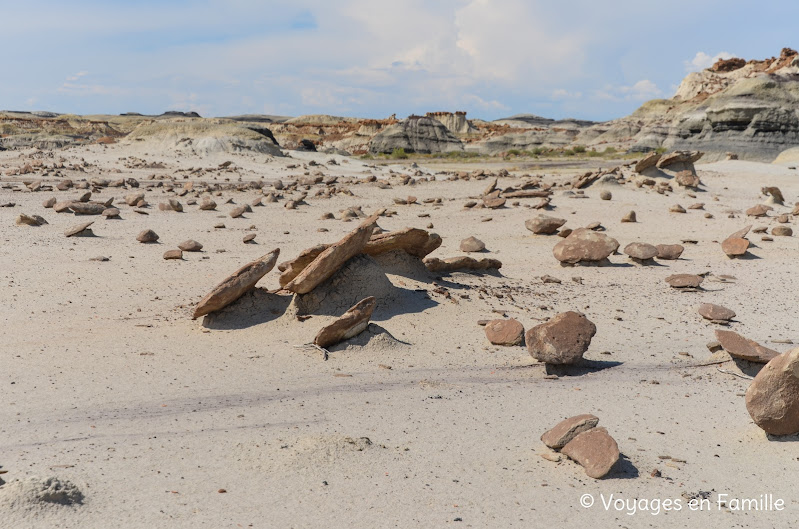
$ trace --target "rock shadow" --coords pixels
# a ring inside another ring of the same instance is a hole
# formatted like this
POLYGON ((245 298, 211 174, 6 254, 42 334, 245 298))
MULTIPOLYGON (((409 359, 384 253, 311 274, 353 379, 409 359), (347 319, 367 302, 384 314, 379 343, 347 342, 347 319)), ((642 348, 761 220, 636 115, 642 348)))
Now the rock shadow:
POLYGON ((615 361, 591 360, 584 359, 578 363, 569 365, 565 364, 545 364, 545 370, 547 375, 556 375, 560 377, 569 376, 580 376, 600 371, 618 366, 623 364, 623 362, 615 361))
POLYGON ((614 465, 609 473, 603 479, 634 479, 639 477, 639 471, 629 458, 622 453, 620 453, 619 460, 614 465))
POLYGON ((730 355, 732 360, 741 371, 744 374, 753 377, 755 377, 765 365, 760 363, 748 361, 748 360, 737 358, 730 355))
POLYGON ((242 296, 232 304, 219 311, 203 316, 202 326, 209 329, 220 330, 231 330, 247 328, 274 320, 282 316, 292 302, 292 296, 273 294, 262 288, 254 288, 242 296))

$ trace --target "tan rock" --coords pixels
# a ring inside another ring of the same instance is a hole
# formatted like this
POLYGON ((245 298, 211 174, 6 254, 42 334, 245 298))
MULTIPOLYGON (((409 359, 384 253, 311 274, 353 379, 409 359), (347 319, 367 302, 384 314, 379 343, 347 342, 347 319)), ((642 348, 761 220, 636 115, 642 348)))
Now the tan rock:
POLYGON ((242 216, 246 211, 247 213, 247 207, 246 205, 242 205, 235 208, 229 213, 230 217, 234 218, 238 218, 242 216))
POLYGON ((721 244, 722 251, 729 257, 734 257, 744 255, 747 251, 750 243, 747 239, 741 238, 731 238, 725 239, 721 244))
POLYGON ((479 259, 479 260, 466 256, 459 256, 445 259, 433 258, 427 258, 423 261, 427 269, 431 272, 441 272, 446 273, 460 271, 497 269, 501 268, 502 264, 499 260, 487 258, 479 259))
POLYGON ((77 215, 101 215, 106 208, 105 203, 93 202, 87 202, 73 201, 69 206, 72 211, 77 215))
POLYGON ((701 185, 700 179, 695 173, 689 170, 685 170, 677 173, 674 178, 677 183, 681 186, 688 188, 697 188, 701 185))
POLYGON ((369 321, 376 306, 376 299, 373 297, 367 297, 349 309, 340 317, 332 323, 319 331, 314 340, 314 344, 326 348, 353 337, 359 334, 368 327, 369 321))
POLYGON ((377 216, 372 216, 365 220, 360 226, 336 243, 327 248, 321 253, 290 282, 284 286, 287 290, 300 294, 306 294, 330 277, 349 259, 362 252, 371 235, 377 220, 377 216))
POLYGON ((565 224, 567 220, 544 215, 539 215, 531 219, 525 220, 525 228, 536 234, 541 234, 548 235, 555 234, 561 226, 565 224))
POLYGON ((667 245, 663 244, 656 245, 657 253, 658 251, 656 258, 664 260, 674 260, 679 259, 684 250, 684 246, 677 244, 671 244, 667 245))
POLYGON ((182 250, 178 249, 169 250, 163 254, 163 259, 168 260, 183 260, 183 255, 182 250))
POLYGON ((766 363, 780 354, 778 352, 763 346, 732 331, 720 330, 715 330, 716 336, 723 349, 729 353, 733 357, 757 363, 766 363))
POLYGON ((633 223, 637 222, 636 214, 635 211, 629 211, 623 218, 622 216, 621 222, 626 223, 633 223))
POLYGON ((249 233, 242 238, 244 244, 252 242, 256 238, 256 234, 254 233, 249 233))
POLYGON ((728 321, 735 317, 736 313, 730 309, 722 306, 708 303, 700 305, 698 312, 704 319, 719 321, 728 321))
POLYGON ((640 173, 649 168, 655 167, 658 162, 661 158, 662 154, 655 152, 651 152, 646 156, 635 164, 634 171, 640 173))
POLYGON ((541 441, 550 448, 557 450, 561 449, 578 435, 597 426, 599 418, 591 414, 583 414, 563 420, 553 428, 544 433, 541 437, 541 441))
POLYGON ((569 236, 554 246, 553 253, 555 258, 564 263, 577 263, 583 261, 591 262, 602 261, 617 250, 619 245, 618 241, 606 235, 584 228, 578 228, 572 232, 569 236))
POLYGON ((791 227, 787 226, 776 226, 771 229, 771 234, 775 236, 792 236, 793 232, 791 227))
POLYGON ((771 360, 761 369, 746 392, 746 407, 751 417, 758 426, 768 433, 774 435, 791 435, 799 433, 799 347, 780 355, 771 360))
POLYGON ((650 244, 637 242, 628 244, 624 249, 624 253, 635 260, 643 261, 652 259, 658 255, 658 249, 654 246, 650 244))
POLYGON ((460 242, 460 251, 468 253, 479 252, 483 251, 486 247, 484 242, 472 236, 465 239, 460 242))
POLYGON ((772 186, 766 186, 761 189, 761 192, 765 195, 770 196, 774 203, 782 205, 784 202, 784 197, 781 191, 778 187, 772 186))
POLYGON ((203 246, 202 244, 194 240, 189 239, 183 242, 178 245, 179 249, 183 251, 192 252, 198 252, 202 250, 203 246))
POLYGON ((257 282, 273 268, 277 260, 280 250, 276 249, 262 257, 243 266, 218 285, 198 303, 193 314, 193 319, 221 309, 232 303, 255 286, 257 282))
POLYGON ((487 338, 489 342, 495 345, 512 346, 520 345, 523 341, 524 337, 524 328, 522 324, 514 319, 496 319, 487 323, 484 330, 487 338))
POLYGON ((15 221, 15 225, 19 225, 40 226, 48 223, 43 217, 36 215, 28 215, 23 213, 18 215, 15 221))
POLYGON ((136 238, 138 242, 145 243, 153 243, 157 241, 159 237, 153 230, 147 229, 140 232, 136 238))
POLYGON ((128 206, 136 206, 140 201, 144 200, 145 194, 144 192, 139 192, 126 195, 124 198, 125 201, 128 206))
POLYGON ((612 199, 612 194, 609 190, 604 190, 600 192, 600 199, 603 200, 608 201, 612 199))
POLYGON ((43 207, 48 209, 53 208, 53 206, 57 203, 57 199, 55 197, 51 197, 43 202, 42 205, 43 207))
POLYGON ((57 203, 53 205, 53 210, 57 213, 67 212, 71 212, 72 211, 70 207, 72 203, 73 202, 57 202, 57 203))
POLYGON ((283 262, 277 267, 282 273, 279 279, 280 287, 284 287, 298 275, 325 250, 331 245, 326 244, 320 244, 302 251, 298 257, 293 260, 283 262))
POLYGON ((768 211, 772 210, 773 208, 762 204, 758 204, 746 210, 746 216, 760 217, 767 216, 768 211))
POLYGON ((111 208, 107 208, 103 210, 102 215, 103 216, 107 218, 118 218, 120 215, 120 211, 118 208, 112 207, 111 208))
POLYGON ((67 229, 64 233, 66 237, 72 237, 78 235, 87 235, 91 234, 91 230, 87 229, 95 222, 91 221, 76 225, 67 229))
POLYGON ((549 364, 573 364, 582 359, 583 355, 587 350, 596 331, 596 326, 582 314, 572 311, 559 314, 547 322, 536 326, 527 331, 525 338, 527 348, 532 357, 549 364))
POLYGON ((679 163, 688 164, 692 164, 699 160, 703 155, 705 153, 698 151, 675 151, 664 155, 663 155, 657 163, 657 167, 664 168, 679 163))
POLYGON ((442 241, 441 237, 437 234, 428 232, 424 230, 416 228, 404 228, 404 229, 372 235, 364 248, 363 253, 374 256, 391 251, 398 250, 402 250, 409 254, 419 258, 423 258, 441 245, 442 241))
POLYGON ((671 207, 670 207, 669 211, 675 213, 686 213, 686 210, 681 205, 677 204, 671 207))
POLYGON ((702 283, 704 278, 702 276, 691 274, 675 274, 667 277, 665 280, 672 288, 698 288, 702 283))
POLYGON ((199 208, 200 210, 207 211, 215 210, 217 206, 216 202, 210 199, 206 198, 200 203, 199 208))
POLYGON ((608 433, 606 429, 601 427, 596 427, 579 434, 562 448, 561 453, 583 466, 587 475, 595 479, 599 479, 607 475, 618 460, 620 455, 617 443, 608 433))
POLYGON ((496 209, 504 206, 506 202, 506 199, 501 197, 483 197, 482 201, 484 206, 485 207, 491 209, 496 209))

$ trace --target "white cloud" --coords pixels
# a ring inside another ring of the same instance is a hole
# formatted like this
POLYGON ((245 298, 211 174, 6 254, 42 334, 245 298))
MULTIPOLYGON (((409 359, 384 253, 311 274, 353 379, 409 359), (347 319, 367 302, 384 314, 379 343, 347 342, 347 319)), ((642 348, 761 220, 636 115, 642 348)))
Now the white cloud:
POLYGON ((643 79, 630 86, 616 86, 608 85, 603 90, 599 90, 594 93, 594 98, 597 99, 616 102, 629 101, 641 102, 656 98, 663 97, 663 92, 651 80, 643 79))
POLYGON ((720 59, 728 59, 736 56, 726 51, 719 52, 715 56, 711 56, 706 53, 699 51, 691 61, 685 61, 685 67, 687 72, 697 72, 709 68, 720 59))
POLYGON ((571 91, 561 88, 553 90, 551 96, 553 100, 558 100, 581 99, 583 95, 581 91, 571 91))

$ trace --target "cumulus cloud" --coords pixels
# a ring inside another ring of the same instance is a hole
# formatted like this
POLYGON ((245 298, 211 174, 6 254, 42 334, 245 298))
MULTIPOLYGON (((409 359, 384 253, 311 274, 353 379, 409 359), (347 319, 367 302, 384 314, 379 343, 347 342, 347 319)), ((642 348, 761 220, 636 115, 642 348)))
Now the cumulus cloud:
POLYGON ((727 59, 735 57, 735 55, 725 51, 720 52, 711 57, 710 55, 704 52, 700 51, 689 61, 685 61, 685 67, 687 72, 696 72, 701 71, 710 67, 720 59, 727 59))
POLYGON ((606 86, 605 89, 596 91, 594 94, 595 99, 619 102, 622 101, 628 101, 641 102, 664 96, 662 92, 655 83, 647 79, 643 79, 629 86, 606 86))

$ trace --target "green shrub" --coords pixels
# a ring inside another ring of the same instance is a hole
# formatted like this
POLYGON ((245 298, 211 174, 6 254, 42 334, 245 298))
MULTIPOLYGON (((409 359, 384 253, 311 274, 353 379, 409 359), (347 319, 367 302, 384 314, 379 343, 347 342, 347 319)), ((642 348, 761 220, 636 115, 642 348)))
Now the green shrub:
POLYGON ((660 147, 655 150, 655 152, 658 154, 663 154, 666 152, 666 148, 664 147, 660 147))
POLYGON ((606 147, 604 151, 604 154, 608 154, 608 155, 617 153, 617 149, 613 147, 609 146, 610 147, 606 147))
POLYGON ((406 159, 409 157, 404 148, 395 148, 390 155, 391 159, 406 159))
POLYGON ((586 152, 586 150, 585 146, 579 145, 575 145, 572 149, 574 153, 578 153, 581 154, 586 152))
POLYGON ((566 149, 562 151, 563 155, 568 156, 573 156, 575 155, 575 151, 571 149, 566 149))

